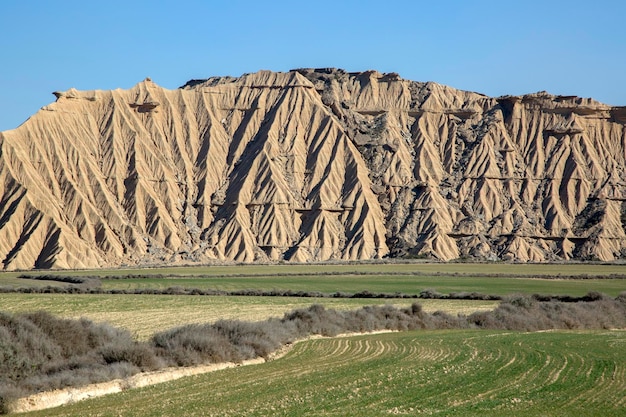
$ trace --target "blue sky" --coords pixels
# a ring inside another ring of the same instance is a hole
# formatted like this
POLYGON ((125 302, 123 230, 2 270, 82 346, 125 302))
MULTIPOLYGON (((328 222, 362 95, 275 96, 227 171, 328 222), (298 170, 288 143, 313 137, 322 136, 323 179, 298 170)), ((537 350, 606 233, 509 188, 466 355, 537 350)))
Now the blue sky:
POLYGON ((52 92, 73 87, 81 90, 129 88, 149 75, 160 86, 173 89, 193 78, 205 78, 215 75, 238 75, 263 69, 282 71, 300 67, 338 67, 353 71, 376 69, 382 72, 397 72, 404 78, 420 81, 432 81, 489 95, 520 94, 546 90, 552 93, 592 97, 609 104, 626 105, 626 2, 620 1, 434 1, 214 1, 69 1, 1 0, 0 8, 0 131, 15 128, 41 107, 53 101, 52 92))

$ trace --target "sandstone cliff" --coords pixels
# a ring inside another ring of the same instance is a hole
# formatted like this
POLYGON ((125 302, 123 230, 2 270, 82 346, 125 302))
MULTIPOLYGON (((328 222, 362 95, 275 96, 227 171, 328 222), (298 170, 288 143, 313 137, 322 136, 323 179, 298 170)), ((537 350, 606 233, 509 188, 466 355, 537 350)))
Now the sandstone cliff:
POLYGON ((96 267, 177 262, 358 260, 386 257, 426 256, 447 260, 463 257, 526 261, 577 259, 612 260, 626 256, 626 108, 608 106, 592 100, 541 93, 493 98, 436 84, 404 80, 396 74, 350 73, 335 69, 302 69, 284 73, 263 71, 238 77, 220 77, 191 81, 176 91, 164 89, 147 79, 128 90, 56 92, 57 101, 45 107, 17 129, 0 133, 0 259, 4 269, 96 267))

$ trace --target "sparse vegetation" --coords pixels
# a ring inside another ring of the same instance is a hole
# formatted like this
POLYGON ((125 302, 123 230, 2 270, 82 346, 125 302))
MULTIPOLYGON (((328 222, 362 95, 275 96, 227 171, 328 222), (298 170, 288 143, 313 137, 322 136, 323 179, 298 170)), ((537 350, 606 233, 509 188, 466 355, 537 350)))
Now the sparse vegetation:
POLYGON ((265 357, 283 345, 314 334, 332 336, 346 332, 359 332, 379 330, 456 329, 470 328, 520 330, 626 328, 626 293, 614 298, 593 294, 578 302, 542 301, 532 297, 521 296, 508 299, 493 311, 464 315, 453 316, 440 312, 426 314, 418 303, 408 308, 398 309, 391 306, 374 306, 352 311, 336 311, 317 305, 287 313, 280 319, 274 318, 256 323, 226 320, 222 320, 212 324, 190 325, 156 334, 149 342, 134 341, 128 332, 84 320, 76 321, 59 319, 43 312, 17 315, 2 313, 0 330, 1 364, 0 398, 5 410, 15 396, 40 390, 104 380, 169 365, 190 365, 209 362, 238 361, 255 357, 265 357))

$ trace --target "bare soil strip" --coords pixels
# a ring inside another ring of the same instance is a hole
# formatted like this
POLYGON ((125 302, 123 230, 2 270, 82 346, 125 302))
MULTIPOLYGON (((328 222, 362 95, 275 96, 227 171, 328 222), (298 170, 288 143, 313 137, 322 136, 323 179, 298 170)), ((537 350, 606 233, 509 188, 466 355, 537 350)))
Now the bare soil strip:
POLYGON ((109 394, 121 392, 128 389, 145 387, 151 385, 175 380, 183 377, 206 373, 238 366, 257 364, 266 362, 264 358, 256 358, 237 363, 222 363, 181 368, 169 368, 157 371, 141 373, 126 378, 78 387, 73 387, 39 393, 17 400, 12 407, 12 411, 19 413, 51 408, 109 394))

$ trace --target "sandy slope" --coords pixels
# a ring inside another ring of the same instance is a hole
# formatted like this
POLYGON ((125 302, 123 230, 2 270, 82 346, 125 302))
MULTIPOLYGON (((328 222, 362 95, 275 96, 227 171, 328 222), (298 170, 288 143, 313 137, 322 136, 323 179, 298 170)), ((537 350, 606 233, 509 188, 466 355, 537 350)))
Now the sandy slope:
POLYGON ((166 90, 147 79, 128 90, 56 92, 57 101, 43 108, 20 127, 0 134, 0 260, 4 269, 100 267, 158 263, 359 260, 387 256, 424 255, 446 260, 467 256, 491 259, 538 261, 558 259, 616 259, 626 252, 625 216, 626 184, 626 109, 576 97, 553 96, 543 92, 524 96, 492 98, 436 84, 402 80, 397 74, 349 73, 336 69, 302 70, 285 73, 262 71, 237 78, 225 77, 191 81, 178 90, 166 90))

